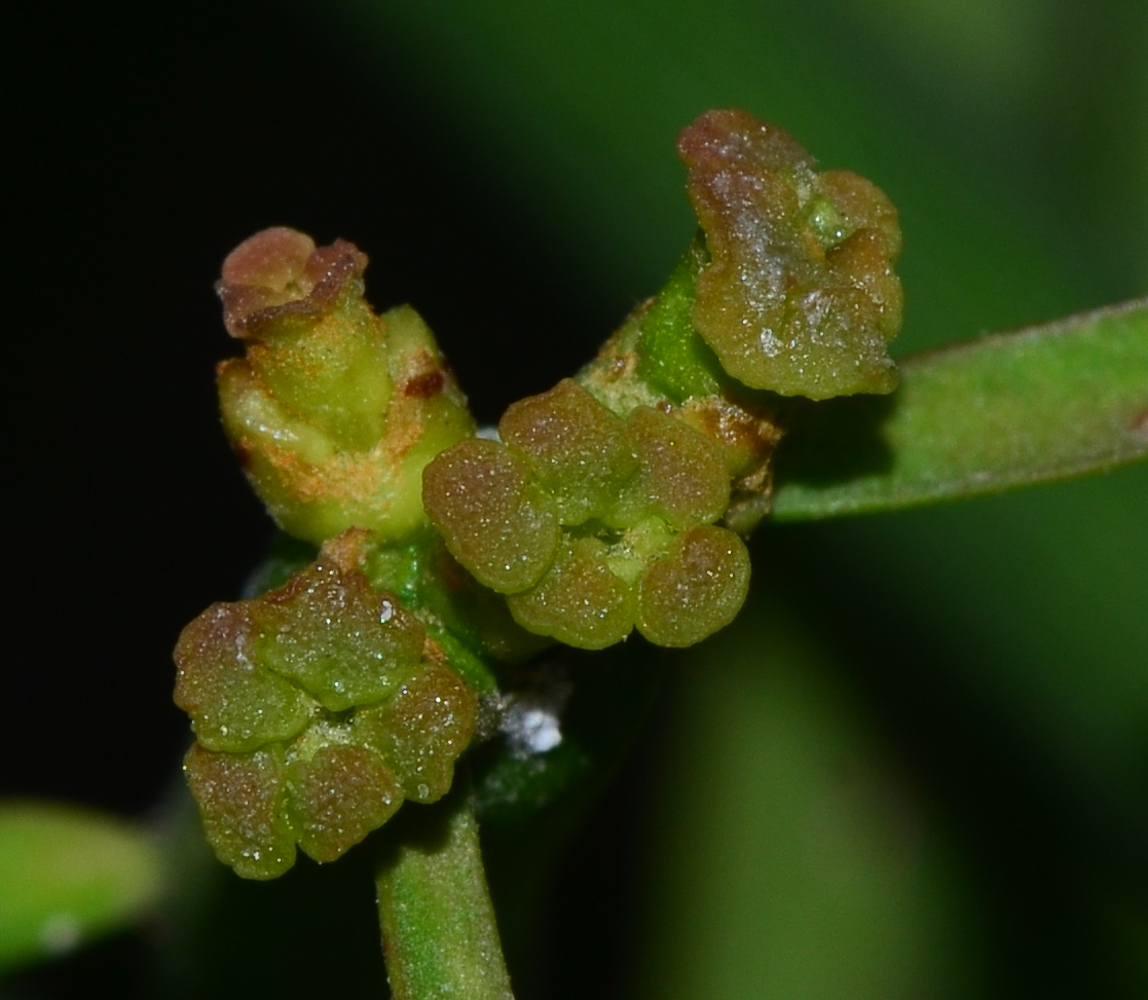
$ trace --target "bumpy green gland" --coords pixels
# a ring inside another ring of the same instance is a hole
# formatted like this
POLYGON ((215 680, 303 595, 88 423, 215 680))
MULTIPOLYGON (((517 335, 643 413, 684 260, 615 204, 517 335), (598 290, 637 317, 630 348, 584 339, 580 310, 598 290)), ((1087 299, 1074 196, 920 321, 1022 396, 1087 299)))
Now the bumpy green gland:
POLYGON ((373 704, 389 696, 418 669, 425 637, 423 625, 401 609, 395 596, 375 591, 363 573, 347 573, 323 559, 290 580, 287 586, 254 602, 254 618, 262 627, 255 650, 256 662, 299 685, 330 712, 340 712, 357 705, 373 704))
POLYGON ((680 648, 696 644, 732 622, 746 599, 751 565, 744 543, 733 531, 713 525, 699 525, 677 536, 643 571, 636 585, 629 585, 610 568, 611 553, 598 538, 574 538, 565 544, 548 575, 531 591, 507 598, 513 614, 524 627, 580 648, 602 649, 626 638, 635 625, 643 636, 657 645, 680 648))
POLYGON ((296 735, 308 725, 316 708, 312 698, 285 678, 269 672, 255 661, 259 628, 250 612, 255 602, 215 603, 183 629, 174 653, 177 670, 174 702, 192 718, 192 727, 200 744, 208 749, 243 753, 296 735))
POLYGON ((191 793, 197 804, 206 837, 221 862, 229 865, 243 878, 266 879, 278 877, 292 867, 296 858, 295 837, 284 803, 285 765, 282 745, 274 744, 263 750, 241 755, 209 752, 195 743, 184 759, 184 771, 191 793))
POLYGON ((650 514, 658 515, 677 531, 694 524, 714 522, 723 515, 729 501, 730 479, 725 456, 715 443, 685 423, 653 408, 640 406, 631 413, 627 425, 637 453, 641 459, 637 472, 623 493, 619 505, 619 516, 624 523, 633 523, 650 514))
POLYGON ((652 564, 642 578, 639 589, 637 627, 644 636, 655 644, 670 647, 689 647, 733 622, 746 597, 750 573, 750 556, 742 540, 730 530, 712 525, 704 525, 693 528, 677 537, 668 555, 652 564))
POLYGON ((254 600, 214 605, 185 628, 173 653, 177 667, 176 704, 189 714, 199 743, 211 750, 243 752, 299 734, 312 720, 320 706, 333 712, 384 700, 419 670, 424 642, 423 626, 400 608, 396 597, 375 591, 361 572, 343 570, 323 559, 296 576, 285 587, 254 600))
POLYGON ((886 347, 901 329, 902 289, 892 267, 900 251, 901 237, 895 207, 874 184, 848 171, 816 172, 814 159, 785 132, 742 111, 710 111, 683 130, 678 151, 690 169, 688 187, 713 262, 699 274, 693 323, 731 375, 754 388, 818 399, 860 392, 890 392, 896 385, 896 371, 886 347))
POLYGON ((603 518, 615 502, 620 488, 638 465, 638 457, 627 435, 624 422, 600 403, 574 379, 564 379, 550 391, 515 402, 508 408, 498 425, 501 440, 525 455, 553 498, 562 525, 581 524, 594 517, 603 518))
POLYGON ((473 432, 473 421, 428 329, 414 311, 404 307, 376 317, 362 297, 366 257, 345 240, 317 250, 308 236, 280 227, 253 236, 229 255, 219 284, 228 330, 246 343, 246 356, 222 363, 218 373, 225 428, 252 484, 280 525, 290 534, 318 543, 352 526, 371 528, 384 542, 405 537, 424 522, 419 490, 422 469, 435 453, 473 432))
POLYGON ((522 594, 509 596, 508 602, 512 615, 524 628, 579 648, 602 649, 621 641, 632 631, 636 612, 636 596, 633 588, 608 567, 609 549, 601 540, 593 537, 565 539, 551 569, 537 586, 522 594))
POLYGON ((335 860, 374 830, 382 826, 402 805, 404 796, 388 761, 363 746, 333 744, 320 747, 311 758, 297 757, 287 766, 281 792, 288 834, 293 836, 304 853, 321 863, 335 860))
POLYGON ((469 439, 440 454, 423 472, 423 498, 427 513, 443 533, 449 551, 484 584, 504 594, 525 589, 537 582, 552 560, 559 537, 559 520, 553 499, 539 487, 526 461, 501 443, 482 439, 469 439))
POLYGON ((352 725, 353 738, 383 757, 394 772, 407 798, 426 804, 440 798, 450 789, 455 761, 466 748, 474 732, 477 710, 475 696, 457 674, 445 666, 430 664, 418 675, 405 684, 384 704, 359 711, 352 725))

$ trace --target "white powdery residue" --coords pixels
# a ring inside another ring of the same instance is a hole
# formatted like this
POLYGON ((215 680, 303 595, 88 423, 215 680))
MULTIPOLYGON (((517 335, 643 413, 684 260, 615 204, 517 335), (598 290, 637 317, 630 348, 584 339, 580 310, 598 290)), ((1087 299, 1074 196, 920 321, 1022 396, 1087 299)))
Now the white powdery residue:
POLYGON ((500 730, 506 738, 511 752, 515 757, 526 758, 545 753, 560 745, 563 739, 560 725, 562 712, 571 692, 571 685, 560 671, 547 671, 537 686, 511 697, 502 717, 500 730))
POLYGON ((773 358, 779 355, 785 348, 785 344, 775 335, 773 330, 767 327, 761 330, 759 336, 759 344, 763 354, 767 357, 773 358))
POLYGON ((503 724, 502 731, 508 736, 516 752, 531 755, 547 752, 560 744, 562 739, 558 717, 549 710, 539 707, 525 707, 512 705, 503 724))

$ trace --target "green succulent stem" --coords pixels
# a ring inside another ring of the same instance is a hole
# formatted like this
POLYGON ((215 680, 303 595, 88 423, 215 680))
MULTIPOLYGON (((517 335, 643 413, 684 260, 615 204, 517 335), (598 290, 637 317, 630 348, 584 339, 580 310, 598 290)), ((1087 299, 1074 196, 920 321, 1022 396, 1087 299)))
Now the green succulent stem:
POLYGON ((456 782, 456 789, 436 806, 420 811, 387 829, 376 870, 379 915, 390 986, 395 1000, 424 1000, 450 998, 461 1000, 513 1000, 484 870, 476 820, 463 782, 456 782))

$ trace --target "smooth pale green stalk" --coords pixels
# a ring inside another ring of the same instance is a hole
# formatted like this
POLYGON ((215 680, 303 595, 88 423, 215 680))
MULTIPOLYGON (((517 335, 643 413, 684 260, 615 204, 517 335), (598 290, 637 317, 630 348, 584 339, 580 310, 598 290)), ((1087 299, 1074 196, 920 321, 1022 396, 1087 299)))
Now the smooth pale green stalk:
POLYGON ((890 397, 851 397, 792 409, 791 430, 780 450, 774 516, 793 520, 893 509, 996 492, 1110 469, 1148 456, 1148 300, 1140 300, 1037 327, 996 335, 913 356, 900 362, 901 387, 890 397))
POLYGON ((513 1000, 485 877, 475 817, 463 788, 417 817, 418 824, 405 823, 397 841, 392 841, 380 860, 376 875, 380 921, 389 982, 395 1000, 449 1000, 513 1000))
POLYGON ((72 806, 31 802, 0 803, 0 971, 23 963, 67 953, 94 938, 129 925, 148 911, 162 891, 162 868, 158 848, 142 830, 109 816, 72 806))

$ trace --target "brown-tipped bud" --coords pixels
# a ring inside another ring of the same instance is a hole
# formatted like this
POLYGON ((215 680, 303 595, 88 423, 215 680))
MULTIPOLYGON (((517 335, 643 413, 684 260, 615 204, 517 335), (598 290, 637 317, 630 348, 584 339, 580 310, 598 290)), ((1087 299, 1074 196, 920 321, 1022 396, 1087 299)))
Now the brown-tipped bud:
POLYGON ((377 317, 362 296, 366 256, 345 240, 318 249, 306 235, 281 227, 258 233, 227 257, 218 290, 223 302, 227 329, 245 343, 245 356, 222 363, 218 375, 225 428, 252 484, 283 529, 296 536, 318 543, 355 525, 373 530, 385 541, 405 537, 425 522, 420 498, 422 469, 436 453, 473 433, 473 420, 429 330, 413 310, 402 306, 377 317))

